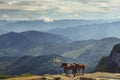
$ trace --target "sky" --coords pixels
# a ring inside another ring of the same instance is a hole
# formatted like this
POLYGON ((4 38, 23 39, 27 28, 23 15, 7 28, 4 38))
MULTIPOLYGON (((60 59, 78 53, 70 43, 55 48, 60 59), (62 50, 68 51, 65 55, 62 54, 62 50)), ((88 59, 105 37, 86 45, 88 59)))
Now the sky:
POLYGON ((47 22, 48 22, 56 20, 65 19, 119 19, 120 17, 120 0, 0 0, 0 20, 43 20, 47 22))

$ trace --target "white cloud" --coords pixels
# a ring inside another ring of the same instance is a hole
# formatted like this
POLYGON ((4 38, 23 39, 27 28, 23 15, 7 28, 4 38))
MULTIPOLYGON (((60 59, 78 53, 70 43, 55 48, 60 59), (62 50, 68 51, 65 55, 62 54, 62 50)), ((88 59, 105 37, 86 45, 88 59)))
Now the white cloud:
POLYGON ((52 18, 44 16, 42 16, 41 15, 40 20, 43 20, 45 22, 53 22, 54 20, 52 18))
MULTIPOLYGON (((15 10, 17 11, 26 12, 27 10, 28 14, 32 12, 39 13, 39 15, 38 14, 36 15, 30 14, 30 16, 28 15, 23 15, 23 18, 32 20, 34 18, 35 20, 37 16, 42 16, 40 15, 44 15, 44 16, 43 18, 43 16, 42 17, 43 20, 47 22, 52 21, 52 19, 47 17, 45 17, 46 16, 47 16, 51 17, 51 14, 53 19, 54 17, 54 19, 59 18, 64 18, 68 16, 66 15, 70 15, 71 17, 69 18, 75 18, 82 17, 83 19, 83 15, 85 17, 91 17, 91 15, 97 15, 92 17, 100 17, 100 18, 103 16, 103 18, 107 15, 109 16, 111 15, 120 16, 118 13, 120 12, 120 0, 0 0, 0 8, 1 12, 3 10, 16 11, 15 10), (82 14, 81 13, 83 14, 79 16, 78 14, 82 14), (56 15, 53 14, 56 13, 56 15), (105 14, 105 15, 104 17, 103 15, 105 14), (89 16, 86 16, 87 15, 89 16)), ((2 15, 3 13, 0 12, 2 15)), ((18 12, 15 12, 15 13, 16 14, 18 12)), ((38 19, 40 17, 37 18, 38 19)))
POLYGON ((59 6, 58 12, 65 13, 73 13, 75 9, 74 9, 71 7, 64 6, 64 8, 62 5, 60 8, 59 6))
POLYGON ((4 14, 2 16, 3 19, 10 21, 11 19, 12 18, 8 15, 4 14))
POLYGON ((1 15, 5 18, 11 18, 7 15, 5 14, 1 15))
POLYGON ((57 0, 0 0, 1 1, 0 5, 0 9, 6 9, 21 10, 36 11, 45 11, 53 9, 55 12, 57 8, 58 9, 57 12, 64 13, 68 13, 79 12, 83 11, 94 12, 105 12, 104 9, 101 8, 101 6, 104 7, 119 5, 118 2, 120 2, 120 1, 106 0, 100 0, 102 1, 96 0, 59 0, 61 1, 57 0))
POLYGON ((2 4, 1 6, 0 4, 0 9, 2 9, 3 11, 3 9, 16 10, 22 10, 35 11, 43 11, 47 9, 47 7, 45 6, 34 6, 30 5, 32 6, 28 5, 30 6, 24 5, 20 6, 22 5, 8 5, 8 6, 4 4, 2 4))
POLYGON ((11 1, 7 3, 10 5, 12 5, 17 3, 17 1, 11 1))
POLYGON ((75 17, 82 17, 78 14, 74 14, 75 17))

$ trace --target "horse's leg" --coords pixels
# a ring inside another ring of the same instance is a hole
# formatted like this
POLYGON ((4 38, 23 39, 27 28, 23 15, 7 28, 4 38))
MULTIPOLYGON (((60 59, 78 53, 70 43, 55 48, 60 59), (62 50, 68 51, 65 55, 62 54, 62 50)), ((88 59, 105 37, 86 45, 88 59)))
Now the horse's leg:
POLYGON ((75 76, 75 74, 74 76, 75 71, 76 70, 72 69, 73 78, 75 76))
POLYGON ((80 70, 79 68, 77 74, 80 75, 80 70))
POLYGON ((72 69, 72 74, 74 74, 74 70, 72 68, 71 71, 72 69))
POLYGON ((68 76, 68 70, 66 70, 66 76, 68 76))
POLYGON ((64 70, 65 75, 67 76, 67 70, 64 70))
POLYGON ((66 77, 68 73, 67 74, 67 69, 66 72, 66 77))
POLYGON ((76 71, 76 75, 78 75, 78 69, 76 69, 75 73, 76 71))
POLYGON ((76 68, 74 71, 74 78, 76 76, 77 70, 76 68))
POLYGON ((68 73, 68 77, 69 75, 69 70, 67 71, 68 73))
POLYGON ((84 67, 83 70, 82 75, 84 75, 84 67))

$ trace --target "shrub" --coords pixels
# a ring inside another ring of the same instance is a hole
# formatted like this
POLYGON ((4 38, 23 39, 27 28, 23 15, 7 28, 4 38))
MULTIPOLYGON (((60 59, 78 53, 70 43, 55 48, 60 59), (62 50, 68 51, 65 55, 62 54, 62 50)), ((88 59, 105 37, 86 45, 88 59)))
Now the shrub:
POLYGON ((0 79, 5 79, 13 77, 14 76, 8 75, 0 75, 0 79))
POLYGON ((29 73, 25 73, 20 76, 25 77, 33 76, 33 75, 29 73))

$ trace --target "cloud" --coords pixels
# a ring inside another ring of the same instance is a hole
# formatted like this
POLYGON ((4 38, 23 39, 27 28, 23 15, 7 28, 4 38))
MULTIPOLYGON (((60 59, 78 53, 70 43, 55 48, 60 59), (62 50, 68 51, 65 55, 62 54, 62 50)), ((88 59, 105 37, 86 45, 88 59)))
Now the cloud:
MULTIPOLYGON (((56 19, 58 18, 60 19, 67 18, 68 15, 71 15, 70 19, 71 18, 78 18, 79 13, 82 18, 85 17, 91 17, 91 14, 92 15, 96 15, 94 16, 92 16, 94 18, 96 17, 96 18, 100 17, 99 18, 103 17, 104 19, 106 15, 109 16, 113 15, 117 16, 115 17, 120 16, 120 14, 117 14, 120 12, 119 7, 120 9, 120 0, 0 0, 0 14, 7 14, 2 10, 9 10, 8 13, 11 11, 15 11, 14 12, 13 14, 18 14, 17 10, 18 12, 19 10, 20 14, 26 14, 18 17, 20 18, 23 18, 31 20, 40 18, 37 16, 41 16, 43 15, 45 16, 41 18, 44 18, 44 21, 48 21, 48 23, 50 19, 46 19, 48 18, 52 18, 56 19), (102 16, 104 15, 105 13, 105 16, 102 16), (100 15, 101 13, 102 15, 100 15), (2 11, 4 12, 1 12, 2 11), (26 13, 23 13, 24 12, 26 13), (57 15, 54 15, 55 14, 57 15), (75 15, 76 14, 78 15, 75 15), (48 17, 45 17, 46 16, 48 17)), ((17 18, 17 16, 15 16, 15 17, 17 18)), ((14 17, 14 16, 11 16, 13 17, 14 17)))
POLYGON ((103 13, 104 12, 106 11, 102 8, 108 6, 113 6, 118 5, 118 1, 108 0, 60 0, 62 1, 56 0, 0 0, 0 9, 4 9, 15 10, 21 10, 36 11, 41 11, 45 12, 51 10, 55 11, 54 12, 58 11, 56 12, 65 13, 70 13, 77 12, 86 11, 91 12, 89 11, 94 12, 92 11, 96 12, 99 12, 99 9, 101 13, 103 9, 103 13), (110 3, 115 3, 113 4, 110 3), (83 10, 84 9, 86 10, 83 10))
POLYGON ((45 6, 28 6, 24 5, 20 6, 21 5, 17 6, 19 5, 6 6, 5 4, 1 4, 3 5, 0 5, 0 9, 4 10, 2 9, 15 10, 21 10, 34 11, 43 11, 47 9, 47 7, 45 6))
POLYGON ((41 15, 40 20, 43 20, 45 22, 53 22, 54 20, 52 18, 44 16, 42 16, 41 15))
POLYGON ((10 5, 12 5, 17 3, 17 1, 11 1, 7 3, 10 5))
POLYGON ((8 16, 10 15, 4 14, 3 14, 1 18, 8 21, 13 21, 12 18, 13 17, 8 16))
POLYGON ((67 7, 63 6, 65 7, 62 6, 60 8, 59 6, 58 12, 63 13, 73 13, 74 11, 75 10, 71 7, 67 7))
POLYGON ((75 17, 82 17, 78 14, 74 14, 75 17))
POLYGON ((48 6, 46 5, 41 5, 41 2, 37 2, 40 0, 0 0, 0 9, 3 9, 1 10, 5 9, 8 10, 6 9, 11 10, 22 10, 35 11, 43 11, 48 9, 48 6))
POLYGON ((9 16, 5 14, 1 15, 5 18, 9 18, 9 16))

